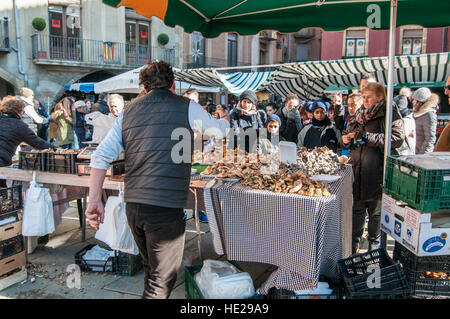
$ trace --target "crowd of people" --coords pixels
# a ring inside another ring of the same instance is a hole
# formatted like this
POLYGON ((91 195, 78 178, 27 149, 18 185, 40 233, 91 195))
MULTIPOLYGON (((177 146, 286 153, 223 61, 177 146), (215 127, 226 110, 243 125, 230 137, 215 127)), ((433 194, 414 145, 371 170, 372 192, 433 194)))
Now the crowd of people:
MULTIPOLYGON (((311 101, 302 100, 292 92, 277 102, 261 104, 255 92, 245 90, 239 97, 238 103, 232 106, 216 105, 209 99, 204 107, 199 104, 199 92, 193 89, 186 91, 183 97, 175 94, 174 75, 171 66, 164 62, 151 62, 141 70, 139 78, 145 90, 129 103, 119 94, 101 94, 97 103, 68 96, 59 101, 48 113, 35 98, 32 90, 23 87, 18 97, 8 96, 2 99, 0 109, 0 166, 8 166, 18 145, 24 142, 37 149, 54 148, 82 148, 89 141, 99 144, 92 157, 89 202, 86 215, 92 227, 97 229, 104 217, 104 209, 101 197, 105 172, 120 153, 125 152, 125 197, 128 222, 143 260, 145 272, 145 286, 143 298, 167 298, 173 288, 183 255, 185 225, 183 221, 183 208, 187 200, 191 170, 191 163, 174 163, 171 152, 177 144, 172 135, 175 129, 182 128, 191 133, 203 134, 213 128, 207 135, 213 139, 227 139, 227 147, 236 147, 241 141, 248 152, 274 152, 279 150, 277 142, 286 141, 309 149, 325 146, 340 154, 348 154, 354 173, 352 253, 357 253, 361 243, 366 212, 369 216, 368 229, 369 250, 380 246, 380 224, 387 95, 384 86, 370 74, 362 76, 359 89, 345 98, 336 92, 331 100, 324 98, 311 101), (256 146, 249 140, 252 134, 260 137, 256 146)), ((422 154, 434 151, 450 151, 450 129, 448 124, 436 145, 437 110, 440 98, 426 87, 413 90, 403 88, 393 102, 391 145, 393 154, 422 154)), ((450 76, 444 89, 450 100, 450 76)))

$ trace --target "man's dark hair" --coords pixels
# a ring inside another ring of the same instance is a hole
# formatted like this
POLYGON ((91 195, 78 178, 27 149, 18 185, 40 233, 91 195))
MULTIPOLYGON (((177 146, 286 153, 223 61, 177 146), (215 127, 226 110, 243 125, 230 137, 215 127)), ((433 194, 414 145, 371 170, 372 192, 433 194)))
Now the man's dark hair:
POLYGON ((174 76, 171 65, 165 61, 155 62, 157 61, 148 63, 140 72, 139 77, 140 82, 144 87, 148 91, 155 89, 169 89, 173 86, 174 76))

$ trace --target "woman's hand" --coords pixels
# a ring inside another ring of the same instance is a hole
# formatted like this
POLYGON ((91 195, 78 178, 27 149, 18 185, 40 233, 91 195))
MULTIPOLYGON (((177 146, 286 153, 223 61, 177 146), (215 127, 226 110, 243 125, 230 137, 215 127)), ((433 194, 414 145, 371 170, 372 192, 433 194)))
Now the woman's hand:
POLYGON ((342 135, 342 140, 344 144, 350 144, 351 140, 355 137, 356 133, 357 132, 351 132, 353 133, 349 133, 345 135, 342 135))

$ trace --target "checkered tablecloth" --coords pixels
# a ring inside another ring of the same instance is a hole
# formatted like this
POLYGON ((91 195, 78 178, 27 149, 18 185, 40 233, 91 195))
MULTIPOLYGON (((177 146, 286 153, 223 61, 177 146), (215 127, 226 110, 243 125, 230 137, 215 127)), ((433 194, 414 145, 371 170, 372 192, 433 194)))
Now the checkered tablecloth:
POLYGON ((317 287, 319 275, 324 275, 330 278, 338 278, 336 265, 338 260, 351 255, 351 220, 353 175, 351 165, 346 165, 338 174, 342 177, 337 181, 330 184, 330 196, 322 197, 311 197, 288 194, 276 194, 269 191, 255 190, 237 183, 229 183, 214 179, 206 185, 204 192, 206 212, 213 238, 214 249, 218 255, 226 254, 229 260, 253 262, 271 264, 278 267, 261 287, 261 294, 267 294, 271 287, 299 290, 312 289, 317 287))

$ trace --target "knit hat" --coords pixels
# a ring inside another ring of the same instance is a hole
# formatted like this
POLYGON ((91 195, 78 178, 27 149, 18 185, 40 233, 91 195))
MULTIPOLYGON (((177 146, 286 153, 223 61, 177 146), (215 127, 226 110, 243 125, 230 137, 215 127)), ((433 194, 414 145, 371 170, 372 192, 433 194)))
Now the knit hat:
POLYGON ((26 98, 28 98, 32 96, 34 96, 34 92, 31 89, 27 88, 21 88, 20 91, 20 95, 26 98))
POLYGON ((279 123, 279 127, 281 127, 282 123, 281 125, 281 119, 275 114, 273 114, 269 116, 267 120, 267 123, 271 122, 269 121, 274 121, 274 120, 278 122, 279 123))
POLYGON ((258 100, 258 99, 255 92, 248 90, 246 91, 244 91, 240 96, 240 101, 242 101, 244 99, 248 99, 255 105, 257 104, 258 100))
POLYGON ((304 104, 304 108, 307 112, 312 113, 313 113, 312 109, 313 103, 312 101, 308 101, 304 104))
POLYGON ((80 100, 76 101, 74 104, 74 108, 76 109, 80 107, 85 107, 86 105, 84 101, 80 100))
POLYGON ((422 88, 417 89, 419 90, 414 91, 412 95, 412 99, 414 99, 418 101, 423 103, 425 102, 431 97, 432 93, 430 90, 430 89, 424 87, 422 88))
POLYGON ((312 103, 311 108, 312 114, 316 109, 321 108, 326 112, 324 113, 326 113, 328 109, 326 104, 327 103, 322 100, 317 100, 313 102, 312 103))

